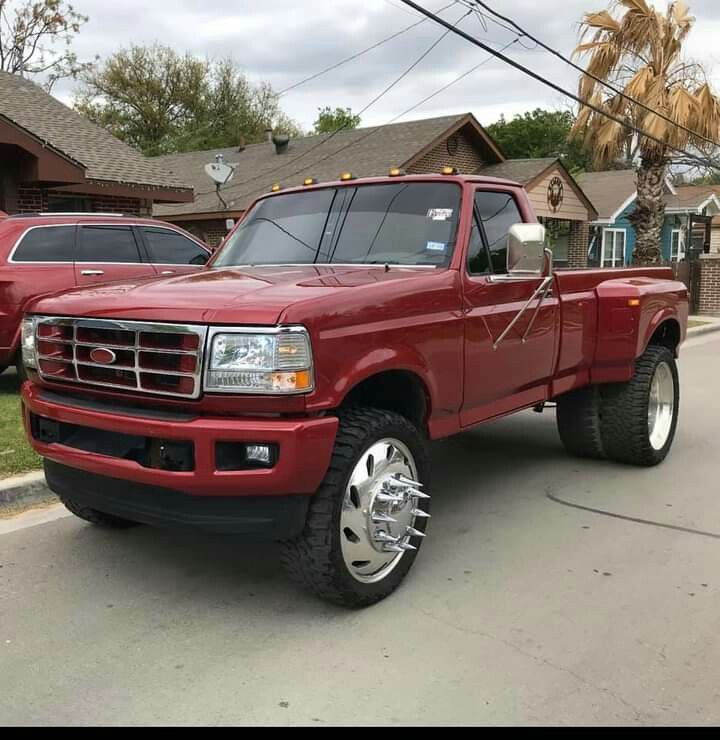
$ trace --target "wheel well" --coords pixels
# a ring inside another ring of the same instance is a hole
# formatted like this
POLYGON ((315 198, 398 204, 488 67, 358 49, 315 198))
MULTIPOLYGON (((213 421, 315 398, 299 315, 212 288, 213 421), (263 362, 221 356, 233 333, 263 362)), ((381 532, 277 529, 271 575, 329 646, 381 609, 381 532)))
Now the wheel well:
POLYGON ((649 342, 649 345, 660 346, 664 346, 671 350, 676 355, 681 339, 681 331, 679 323, 675 319, 670 319, 665 321, 656 329, 649 342))
POLYGON ((348 395, 343 402, 343 406, 367 406, 396 412, 411 421, 419 430, 426 431, 426 425, 429 407, 428 395, 427 390, 422 380, 412 372, 404 371, 386 371, 367 379, 356 386, 348 395))

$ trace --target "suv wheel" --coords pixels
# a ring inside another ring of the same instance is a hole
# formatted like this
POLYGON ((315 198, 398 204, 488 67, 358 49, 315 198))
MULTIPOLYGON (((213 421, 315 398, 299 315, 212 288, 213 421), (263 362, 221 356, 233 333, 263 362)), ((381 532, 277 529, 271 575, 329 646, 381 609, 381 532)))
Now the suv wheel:
POLYGON ((311 504, 304 532, 296 539, 283 545, 283 563, 290 576, 325 600, 351 608, 367 607, 389 596, 401 583, 413 564, 425 534, 429 497, 421 481, 427 481, 428 459, 425 442, 418 430, 405 418, 393 412, 356 407, 341 414, 339 430, 329 470, 311 504))

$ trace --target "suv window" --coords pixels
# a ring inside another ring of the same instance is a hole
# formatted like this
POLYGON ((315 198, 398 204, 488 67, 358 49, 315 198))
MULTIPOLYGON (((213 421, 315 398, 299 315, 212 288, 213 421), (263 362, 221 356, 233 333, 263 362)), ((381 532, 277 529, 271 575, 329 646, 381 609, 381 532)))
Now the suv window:
POLYGON ((149 249, 151 261, 156 264, 171 265, 204 265, 209 259, 208 252, 200 247, 197 243, 182 235, 168 229, 148 227, 142 228, 149 249))
POLYGON ((75 242, 75 226, 35 227, 27 232, 18 246, 13 256, 13 262, 73 262, 73 258, 75 242))
POLYGON ((490 253, 493 271, 498 274, 507 274, 507 239, 510 227, 524 221, 512 193, 478 191, 475 197, 475 204, 482 221, 490 253))
POLYGON ((107 226, 81 226, 77 258, 77 262, 86 263, 128 263, 132 264, 142 262, 136 242, 134 234, 131 227, 107 226))

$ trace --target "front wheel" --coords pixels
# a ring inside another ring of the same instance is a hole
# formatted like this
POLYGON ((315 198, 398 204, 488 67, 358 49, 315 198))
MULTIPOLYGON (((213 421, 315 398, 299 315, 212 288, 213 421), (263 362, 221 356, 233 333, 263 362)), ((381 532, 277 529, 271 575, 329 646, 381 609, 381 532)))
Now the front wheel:
POLYGON ((648 467, 660 464, 668 455, 673 443, 677 426, 680 400, 678 371, 673 353, 664 346, 650 346, 636 364, 636 373, 630 382, 604 387, 602 391, 601 429, 603 449, 609 458, 619 462, 648 467))
POLYGON ((399 586, 412 566, 424 537, 429 515, 428 496, 422 483, 427 481, 428 459, 425 442, 418 430, 405 418, 392 412, 366 408, 355 408, 341 413, 338 434, 329 470, 311 504, 304 532, 296 539, 283 545, 283 563, 291 578, 327 601, 351 608, 367 607, 387 597, 399 586))

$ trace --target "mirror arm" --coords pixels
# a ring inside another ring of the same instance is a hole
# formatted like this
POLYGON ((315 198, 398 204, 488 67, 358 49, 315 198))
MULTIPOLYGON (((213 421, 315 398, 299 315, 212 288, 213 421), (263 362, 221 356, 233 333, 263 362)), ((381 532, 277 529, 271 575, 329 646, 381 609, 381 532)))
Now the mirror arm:
POLYGON ((524 343, 534 323, 541 306, 546 298, 553 280, 552 274, 544 279, 521 310, 494 343, 493 350, 496 351, 511 331, 529 309, 533 302, 540 297, 540 301, 528 328, 522 340, 524 343))
POLYGON ((553 279, 552 274, 546 278, 541 286, 544 289, 534 313, 522 338, 522 344, 526 343, 527 339, 531 332, 537 319, 541 308, 547 298, 551 288, 553 279))

